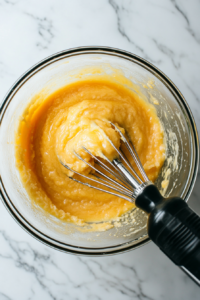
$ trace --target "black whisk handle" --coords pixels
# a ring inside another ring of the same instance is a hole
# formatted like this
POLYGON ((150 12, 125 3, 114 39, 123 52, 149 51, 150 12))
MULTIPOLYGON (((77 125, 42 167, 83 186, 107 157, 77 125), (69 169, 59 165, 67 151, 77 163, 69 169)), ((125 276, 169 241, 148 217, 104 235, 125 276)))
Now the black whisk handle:
POLYGON ((200 285, 200 217, 191 210, 187 204, 182 199, 177 197, 169 198, 163 198, 157 188, 153 185, 148 185, 136 199, 136 206, 140 208, 148 213, 148 234, 151 239, 174 263, 182 268, 194 281, 200 285))

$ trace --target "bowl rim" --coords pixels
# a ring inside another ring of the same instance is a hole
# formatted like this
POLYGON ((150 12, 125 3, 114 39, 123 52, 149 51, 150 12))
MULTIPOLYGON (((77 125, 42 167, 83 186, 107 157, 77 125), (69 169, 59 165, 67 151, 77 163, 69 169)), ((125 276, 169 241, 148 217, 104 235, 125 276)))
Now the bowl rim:
MULTIPOLYGON (((24 73, 19 78, 8 91, 3 100, 0 106, 0 130, 4 114, 12 99, 15 94, 24 83, 37 72, 48 65, 53 61, 62 59, 62 57, 84 54, 105 54, 117 56, 138 63, 156 76, 163 80, 167 86, 180 100, 186 111, 191 124, 194 141, 194 147, 195 157, 194 168, 187 193, 184 198, 185 201, 188 201, 193 189, 197 177, 199 161, 199 142, 197 129, 193 115, 190 108, 182 94, 176 86, 162 71, 146 60, 130 52, 115 48, 103 46, 82 46, 80 47, 72 48, 55 53, 40 61, 34 65, 24 73)), ((57 241, 41 232, 28 222, 25 217, 21 215, 21 214, 12 202, 7 193, 2 180, 1 173, 0 175, 0 197, 4 205, 10 214, 19 225, 27 232, 36 239, 48 246, 57 250, 68 253, 79 255, 96 256, 111 255, 119 253, 123 253, 140 247, 147 244, 150 240, 147 234, 139 238, 137 244, 135 244, 135 240, 118 245, 109 247, 97 248, 92 248, 73 246, 57 241)))

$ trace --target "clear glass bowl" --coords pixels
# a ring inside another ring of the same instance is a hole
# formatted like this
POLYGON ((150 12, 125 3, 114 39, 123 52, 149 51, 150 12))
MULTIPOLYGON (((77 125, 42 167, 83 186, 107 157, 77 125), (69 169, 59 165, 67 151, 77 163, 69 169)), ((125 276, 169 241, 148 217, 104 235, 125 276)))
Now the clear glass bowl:
POLYGON ((147 216, 138 209, 133 210, 134 224, 125 224, 121 227, 102 232, 80 232, 75 225, 65 223, 43 212, 39 207, 36 212, 32 207, 31 202, 20 180, 19 173, 15 166, 15 149, 14 138, 18 125, 19 119, 27 105, 34 95, 43 89, 50 93, 62 86, 77 79, 73 76, 83 68, 91 66, 98 66, 105 67, 106 72, 110 72, 109 66, 122 70, 126 77, 130 79, 139 86, 149 102, 153 104, 164 127, 167 146, 167 158, 156 184, 160 188, 164 175, 170 168, 169 185, 163 195, 179 196, 187 201, 192 191, 197 174, 199 154, 197 129, 191 112, 186 101, 180 92, 167 76, 154 66, 140 57, 122 50, 105 47, 81 47, 56 53, 40 62, 27 71, 12 87, 4 99, 0 109, 0 117, 1 121, 0 132, 0 188, 2 201, 16 221, 29 233, 37 239, 46 244, 61 251, 87 255, 105 255, 122 252, 139 247, 149 241, 146 229, 147 216), (159 104, 155 101, 155 97, 159 104))

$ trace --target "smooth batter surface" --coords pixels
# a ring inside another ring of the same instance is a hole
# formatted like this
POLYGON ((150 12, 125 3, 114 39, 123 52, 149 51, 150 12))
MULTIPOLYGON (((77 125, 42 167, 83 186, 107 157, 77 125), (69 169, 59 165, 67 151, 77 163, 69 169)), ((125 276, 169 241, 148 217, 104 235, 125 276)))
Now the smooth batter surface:
POLYGON ((122 84, 117 83, 107 76, 102 77, 79 81, 66 86, 47 97, 36 97, 23 114, 16 137, 16 155, 17 165, 24 185, 33 202, 51 214, 63 220, 80 224, 87 222, 112 220, 132 209, 134 205, 118 197, 101 192, 82 185, 69 179, 68 175, 73 175, 60 164, 58 156, 73 169, 86 174, 92 170, 73 155, 73 149, 86 160, 92 162, 90 156, 82 149, 83 145, 100 158, 104 153, 110 160, 117 155, 105 137, 105 133, 112 140, 116 147, 120 147, 120 139, 118 133, 113 129, 108 121, 112 122, 128 133, 139 155, 145 170, 150 180, 154 181, 157 177, 165 159, 165 151, 163 131, 154 107, 143 100, 134 92, 122 84))

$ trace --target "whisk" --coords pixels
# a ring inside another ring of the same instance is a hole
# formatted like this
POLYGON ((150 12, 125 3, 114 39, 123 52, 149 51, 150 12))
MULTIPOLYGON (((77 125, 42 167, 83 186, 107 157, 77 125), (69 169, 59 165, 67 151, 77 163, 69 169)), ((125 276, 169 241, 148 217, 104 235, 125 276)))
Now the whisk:
POLYGON ((94 156, 88 149, 83 146, 83 150, 87 152, 95 162, 94 165, 83 159, 78 153, 74 151, 74 155, 90 167, 95 172, 90 176, 82 174, 72 169, 59 158, 61 164, 66 168, 80 177, 84 178, 84 182, 73 177, 69 177, 73 180, 87 186, 122 198, 130 202, 134 202, 136 206, 144 211, 148 214, 147 231, 150 238, 174 263, 182 268, 196 283, 200 285, 200 217, 195 214, 189 207, 185 201, 178 197, 164 198, 160 193, 157 187, 148 179, 135 148, 133 144, 126 137, 116 125, 111 122, 110 123, 119 134, 121 139, 121 146, 118 150, 110 139, 106 137, 115 150, 118 157, 111 161, 104 155, 104 161, 98 157, 94 156), (130 161, 124 151, 125 147, 132 158, 135 164, 131 165, 130 161), (97 187, 91 183, 98 183, 97 187), (138 172, 136 172, 135 167, 137 168, 138 172))

